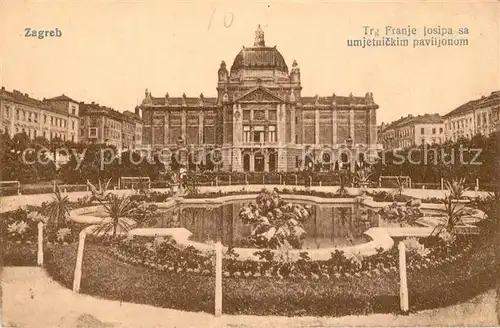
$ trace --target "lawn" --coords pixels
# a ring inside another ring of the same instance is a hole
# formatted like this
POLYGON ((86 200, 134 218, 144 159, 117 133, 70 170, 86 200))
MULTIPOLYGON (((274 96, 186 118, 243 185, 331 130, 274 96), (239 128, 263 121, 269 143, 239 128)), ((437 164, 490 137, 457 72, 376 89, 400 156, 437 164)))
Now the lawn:
MULTIPOLYGON (((317 280, 296 278, 284 279, 261 277, 244 278, 224 277, 223 284, 223 312, 228 314, 277 315, 298 316, 302 315, 323 316, 340 316, 356 314, 381 313, 399 313, 399 272, 391 272, 369 277, 363 275, 359 277, 321 278, 317 280)), ((82 293, 110 299, 154 305, 160 307, 213 313, 214 305, 214 277, 187 273, 168 272, 122 262, 115 257, 109 254, 106 247, 88 243, 85 250, 81 288, 82 293)), ((495 261, 494 235, 483 237, 470 254, 454 261, 416 270, 409 270, 408 275, 410 310, 415 311, 428 308, 441 307, 465 301, 494 286, 497 273, 499 268, 495 261)), ((77 244, 67 245, 52 246, 47 253, 47 270, 52 277, 71 289, 77 244)))

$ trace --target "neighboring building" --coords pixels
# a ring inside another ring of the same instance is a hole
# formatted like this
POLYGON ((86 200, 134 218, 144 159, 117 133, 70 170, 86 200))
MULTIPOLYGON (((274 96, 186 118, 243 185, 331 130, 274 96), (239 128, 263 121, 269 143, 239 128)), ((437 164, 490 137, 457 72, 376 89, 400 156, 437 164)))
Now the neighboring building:
POLYGON ((93 102, 88 104, 81 102, 80 105, 80 141, 87 143, 91 143, 106 144, 115 146, 118 150, 122 150, 122 125, 123 115, 117 111, 105 106, 101 106, 93 102))
POLYGON ((25 132, 32 139, 39 137, 44 137, 48 140, 58 137, 63 140, 78 141, 77 130, 78 132, 78 105, 75 112, 73 112, 74 101, 69 98, 59 101, 55 101, 56 98, 41 101, 31 97, 26 93, 14 90, 12 92, 6 91, 3 86, 0 91, 0 131, 8 133, 11 137, 18 133, 25 132))
POLYGON ((487 136, 493 132, 500 130, 500 91, 494 91, 488 97, 484 96, 479 99, 470 101, 462 105, 450 112, 444 115, 446 131, 446 136, 448 140, 457 141, 460 137, 469 138, 479 133, 486 136, 487 136))
POLYGON ((129 111, 125 111, 123 114, 123 132, 122 136, 123 144, 123 148, 131 149, 142 148, 142 120, 137 113, 133 113, 129 111))
POLYGON ((62 95, 54 98, 44 99, 44 101, 50 105, 50 106, 59 110, 71 114, 66 124, 67 130, 68 139, 74 142, 78 142, 79 130, 79 103, 63 94, 62 95))
MULTIPOLYGON (((253 47, 244 47, 237 55, 229 72, 223 60, 218 71, 217 97, 211 98, 201 95, 197 97, 171 97, 167 94, 163 97, 153 97, 147 89, 140 108, 143 120, 143 144, 156 149, 161 148, 178 149, 188 145, 203 146, 203 152, 187 158, 190 168, 196 168, 195 162, 204 161, 208 165, 208 149, 221 149, 222 169, 228 171, 293 171, 302 167, 310 161, 322 160, 332 164, 339 149, 352 146, 363 150, 377 148, 376 110, 380 107, 374 102, 371 92, 362 97, 355 97, 351 94, 347 97, 333 95, 328 97, 302 97, 301 92, 302 88, 299 68, 295 60, 290 71, 278 48, 265 46, 264 32, 258 27, 253 47)), ((357 159, 352 157, 346 160, 352 162, 357 159)), ((327 165, 326 169, 331 169, 334 165, 327 165)))
POLYGON ((142 120, 138 114, 127 111, 121 113, 111 108, 94 103, 88 104, 80 102, 80 141, 88 143, 99 143, 113 145, 120 151, 128 149, 135 149, 142 146, 142 120))
POLYGON ((383 144, 384 149, 388 149, 405 148, 413 146, 419 146, 423 144, 429 144, 442 143, 445 141, 444 120, 439 114, 429 114, 414 116, 410 114, 410 115, 401 118, 387 125, 382 124, 379 136, 379 142, 383 144))

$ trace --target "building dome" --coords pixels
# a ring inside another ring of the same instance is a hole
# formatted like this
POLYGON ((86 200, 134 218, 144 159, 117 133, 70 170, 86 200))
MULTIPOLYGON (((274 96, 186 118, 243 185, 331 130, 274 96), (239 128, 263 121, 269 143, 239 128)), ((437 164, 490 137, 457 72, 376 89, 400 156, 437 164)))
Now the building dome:
POLYGON ((260 30, 260 24, 256 32, 254 47, 245 47, 239 52, 235 58, 231 69, 231 73, 244 69, 245 70, 265 70, 274 69, 288 74, 288 68, 282 55, 275 47, 265 47, 264 33, 261 29, 260 30))

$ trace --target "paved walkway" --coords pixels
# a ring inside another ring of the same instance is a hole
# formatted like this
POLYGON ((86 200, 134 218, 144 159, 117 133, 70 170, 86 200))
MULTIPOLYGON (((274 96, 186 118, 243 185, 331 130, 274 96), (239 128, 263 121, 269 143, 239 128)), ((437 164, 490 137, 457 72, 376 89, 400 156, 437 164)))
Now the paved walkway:
MULTIPOLYGON (((0 197, 0 213, 17 209, 19 206, 27 204, 39 206, 44 202, 50 202, 53 198, 53 194, 50 193, 46 194, 22 195, 0 197)), ((306 188, 302 186, 288 185, 251 185, 247 186, 239 185, 232 185, 230 186, 221 186, 217 187, 203 186, 199 188, 201 192, 214 192, 221 191, 225 192, 234 191, 240 191, 244 188, 253 191, 259 191, 263 188, 286 188, 290 189, 295 188, 301 190, 306 188)), ((434 197, 439 198, 443 198, 446 192, 442 190, 420 189, 405 189, 402 194, 417 198, 429 198, 434 197)), ((86 196, 91 196, 90 192, 83 191, 81 192, 73 192, 65 193, 71 201, 75 201, 79 198, 86 196)), ((313 186, 311 189, 324 192, 335 192, 339 186, 313 186)), ((472 197, 483 196, 487 195, 487 192, 466 191, 463 195, 472 197)), ((135 192, 132 190, 117 190, 112 192, 121 195, 130 195, 135 192)), ((368 188, 369 192, 377 191, 378 192, 382 191, 393 192, 395 189, 379 188, 368 188)), ((356 194, 359 192, 357 188, 347 188, 351 193, 356 194)), ((168 189, 153 189, 159 191, 165 191, 168 189)))
POLYGON ((217 318, 205 313, 192 313, 143 305, 105 300, 74 293, 50 279, 43 269, 35 267, 6 267, 2 273, 3 303, 3 327, 31 327, 35 328, 76 327, 95 328, 99 327, 148 328, 167 327, 171 328, 192 327, 311 327, 357 326, 498 326, 497 317, 495 313, 495 292, 491 291, 463 304, 446 308, 424 311, 406 316, 399 316, 382 314, 363 316, 353 316, 334 318, 325 318, 303 317, 298 318, 243 316, 224 316, 217 318))

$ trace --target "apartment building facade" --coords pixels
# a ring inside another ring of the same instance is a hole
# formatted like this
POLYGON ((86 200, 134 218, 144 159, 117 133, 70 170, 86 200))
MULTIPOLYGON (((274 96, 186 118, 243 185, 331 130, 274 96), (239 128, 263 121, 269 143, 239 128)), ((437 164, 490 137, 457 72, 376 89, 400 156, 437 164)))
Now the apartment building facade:
POLYGON ((78 115, 79 109, 79 104, 70 98, 63 95, 59 97, 41 100, 31 97, 26 93, 22 93, 18 90, 8 91, 3 86, 0 91, 0 129, 2 133, 7 133, 12 137, 18 133, 26 133, 30 139, 34 139, 38 137, 43 137, 50 141, 55 138, 60 138, 61 140, 78 142, 79 119, 78 115))
POLYGON ((447 140, 456 141, 461 138, 470 138, 477 134, 481 134, 487 136, 496 131, 500 131, 500 91, 494 91, 488 96, 484 96, 478 99, 470 101, 458 107, 445 115, 444 116, 444 122, 446 129, 446 136, 447 140))

